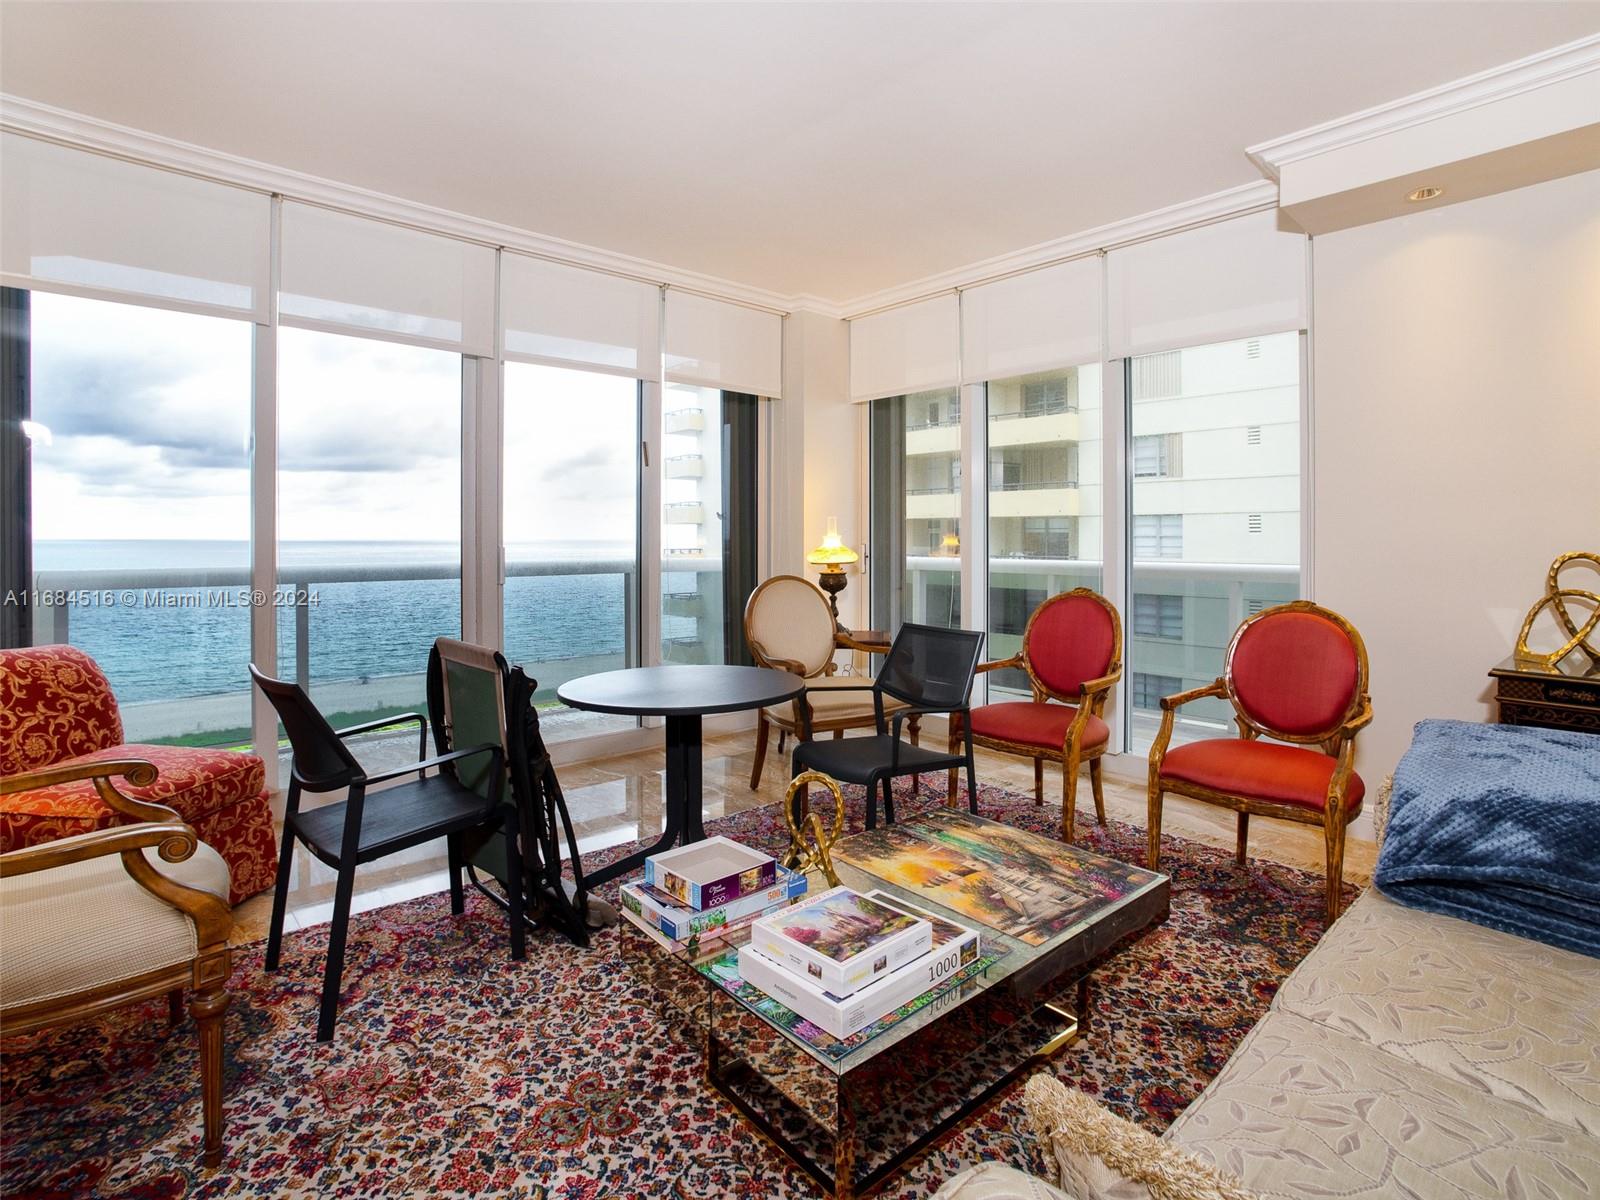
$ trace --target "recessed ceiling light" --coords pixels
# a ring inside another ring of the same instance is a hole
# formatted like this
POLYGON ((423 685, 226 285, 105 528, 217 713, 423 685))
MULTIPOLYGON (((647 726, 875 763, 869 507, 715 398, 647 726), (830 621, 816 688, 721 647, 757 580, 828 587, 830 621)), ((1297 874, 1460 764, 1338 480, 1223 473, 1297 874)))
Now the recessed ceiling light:
POLYGON ((1431 186, 1424 186, 1411 191, 1405 198, 1410 202, 1421 202, 1435 199, 1443 194, 1443 188, 1431 186))

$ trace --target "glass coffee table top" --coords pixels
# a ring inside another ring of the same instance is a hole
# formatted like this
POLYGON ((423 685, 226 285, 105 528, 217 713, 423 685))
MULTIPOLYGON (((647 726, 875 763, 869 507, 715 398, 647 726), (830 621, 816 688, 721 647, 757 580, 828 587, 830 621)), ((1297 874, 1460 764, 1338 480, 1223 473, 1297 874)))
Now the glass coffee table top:
MULTIPOLYGON (((840 882, 861 893, 877 890, 981 933, 980 958, 926 995, 844 1041, 815 1027, 738 977, 737 949, 749 939, 748 927, 674 952, 682 961, 826 1070, 840 1076, 865 1065, 983 994, 1004 989, 1029 1011, 1087 970, 1093 961, 1117 943, 1165 918, 1168 907, 1168 877, 1004 824, 951 809, 936 809, 895 825, 841 839, 831 850, 840 882)), ((828 886, 813 876, 813 890, 828 886)))

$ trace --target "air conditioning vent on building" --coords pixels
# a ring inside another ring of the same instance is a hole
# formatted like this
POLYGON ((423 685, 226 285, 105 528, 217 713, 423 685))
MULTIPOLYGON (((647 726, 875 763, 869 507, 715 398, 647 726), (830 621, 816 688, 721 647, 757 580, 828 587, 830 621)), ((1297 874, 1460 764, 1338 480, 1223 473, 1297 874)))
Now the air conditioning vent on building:
POLYGON ((1261 426, 1257 425, 1247 426, 1247 445, 1260 445, 1262 433, 1261 426))
POLYGON ((1259 338, 1252 338, 1247 340, 1246 345, 1246 357, 1253 360, 1260 358, 1261 348, 1261 343, 1259 338))
POLYGON ((1258 534, 1262 532, 1263 526, 1263 522, 1261 514, 1249 514, 1248 519, 1248 529, 1251 534, 1258 534))

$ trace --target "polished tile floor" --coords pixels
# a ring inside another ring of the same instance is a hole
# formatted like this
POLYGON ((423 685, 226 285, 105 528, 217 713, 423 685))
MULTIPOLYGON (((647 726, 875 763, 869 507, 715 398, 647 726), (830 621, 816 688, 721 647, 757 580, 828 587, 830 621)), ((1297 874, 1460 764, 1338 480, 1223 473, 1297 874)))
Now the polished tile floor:
MULTIPOLYGON (((658 749, 557 767, 583 852, 656 836, 662 827, 662 753, 658 749)), ((707 819, 781 801, 787 776, 783 758, 770 753, 760 789, 752 791, 748 785, 753 756, 753 733, 708 736, 703 757, 704 812, 707 819)), ((443 843, 438 841, 364 868, 357 872, 354 908, 361 911, 444 890, 448 885, 443 843)), ((1321 874, 1324 861, 1322 834, 1315 828, 1259 818, 1251 826, 1251 854, 1321 874)), ((331 917, 334 874, 297 847, 286 928, 293 930, 328 921, 331 917)), ((1164 831, 1232 849, 1235 837, 1234 814, 1170 795, 1165 802, 1164 831)), ((1105 791, 1108 816, 1143 827, 1146 814, 1143 757, 1126 755, 1109 759, 1105 791)), ((978 780, 1032 794, 1032 766, 1028 761, 979 750, 978 780)), ((248 942, 264 936, 270 917, 271 895, 264 893, 237 906, 235 942, 248 942)), ((1352 840, 1347 847, 1346 878, 1362 886, 1369 881, 1376 853, 1372 842, 1352 840)), ((1046 801, 1060 804, 1060 773, 1046 770, 1046 801)), ((1086 771, 1078 786, 1080 811, 1093 812, 1086 771)))

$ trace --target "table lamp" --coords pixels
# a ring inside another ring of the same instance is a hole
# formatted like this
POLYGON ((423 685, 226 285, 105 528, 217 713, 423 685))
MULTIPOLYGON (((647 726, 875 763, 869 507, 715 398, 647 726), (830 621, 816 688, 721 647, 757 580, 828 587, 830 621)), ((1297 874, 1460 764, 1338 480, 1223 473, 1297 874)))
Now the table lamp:
POLYGON ((860 556, 852 549, 843 544, 838 533, 836 518, 829 518, 826 534, 821 544, 806 555, 807 563, 821 567, 818 578, 819 585, 828 594, 830 606, 836 625, 840 625, 837 607, 837 596, 847 585, 848 578, 845 567, 858 561, 860 556))

